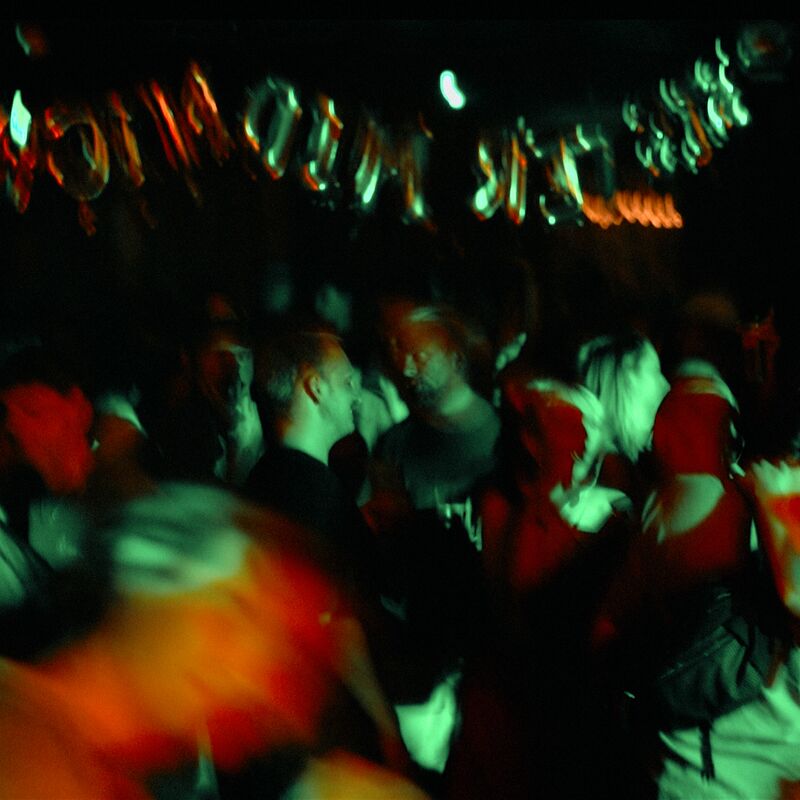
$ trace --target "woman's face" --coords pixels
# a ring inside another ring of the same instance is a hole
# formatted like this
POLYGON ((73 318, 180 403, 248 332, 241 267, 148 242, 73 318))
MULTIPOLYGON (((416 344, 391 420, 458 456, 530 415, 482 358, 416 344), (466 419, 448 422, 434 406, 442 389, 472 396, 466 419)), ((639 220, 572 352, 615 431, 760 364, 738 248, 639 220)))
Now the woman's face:
POLYGON ((625 423, 631 443, 639 453, 650 446, 654 422, 657 410, 669 389, 669 384, 661 371, 659 358, 653 346, 648 343, 640 354, 632 354, 633 361, 626 377, 627 403, 625 423))

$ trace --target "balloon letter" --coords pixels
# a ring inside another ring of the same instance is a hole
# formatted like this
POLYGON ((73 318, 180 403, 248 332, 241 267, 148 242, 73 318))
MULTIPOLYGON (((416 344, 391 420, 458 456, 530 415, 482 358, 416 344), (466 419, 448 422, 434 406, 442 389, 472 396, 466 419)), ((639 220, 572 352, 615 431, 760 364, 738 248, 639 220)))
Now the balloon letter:
POLYGON ((282 177, 286 169, 302 112, 293 85, 279 79, 269 77, 254 90, 250 90, 243 122, 245 135, 250 145, 260 156, 265 169, 274 180, 282 177))
POLYGON ((58 105, 46 109, 44 116, 46 130, 52 142, 47 156, 48 169, 58 183, 75 199, 83 202, 97 198, 109 181, 109 158, 106 140, 91 109, 86 106, 74 108, 58 105), (75 137, 66 137, 70 129, 76 133, 75 137))
POLYGON ((313 123, 307 144, 308 161, 301 167, 301 175, 304 185, 312 191, 324 194, 337 186, 333 172, 343 128, 343 124, 336 114, 334 100, 321 93, 317 99, 317 105, 312 109, 313 123))
POLYGON ((188 129, 196 136, 205 135, 214 157, 219 164, 228 158, 232 145, 232 140, 219 114, 217 105, 204 74, 196 63, 192 62, 187 69, 181 94, 182 106, 188 129))
POLYGON ((137 142, 129 123, 131 119, 118 93, 112 92, 108 97, 109 115, 109 130, 112 148, 119 164, 134 186, 138 188, 143 184, 145 179, 140 155, 137 142))
POLYGON ((24 144, 15 143, 11 129, 12 123, 4 108, 0 105, 0 178, 5 178, 7 194, 19 213, 24 213, 29 205, 35 167, 37 163, 38 141, 37 125, 34 121, 28 130, 24 144))
POLYGON ((358 163, 354 180, 354 191, 356 208, 361 211, 368 211, 373 208, 377 198, 378 190, 384 170, 384 148, 383 135, 374 119, 369 116, 362 129, 358 145, 353 151, 358 154, 358 163))

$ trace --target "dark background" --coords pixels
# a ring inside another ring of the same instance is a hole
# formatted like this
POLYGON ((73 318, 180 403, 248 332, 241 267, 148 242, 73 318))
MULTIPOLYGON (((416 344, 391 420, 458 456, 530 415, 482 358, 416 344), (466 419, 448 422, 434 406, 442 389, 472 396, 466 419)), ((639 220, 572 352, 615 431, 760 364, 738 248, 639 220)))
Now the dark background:
MULTIPOLYGON (((375 295, 388 290, 436 294, 457 304, 495 336, 502 326, 502 294, 515 285, 521 258, 535 276, 546 341, 561 341, 566 353, 579 339, 628 320, 655 334, 673 324, 675 312, 693 290, 724 291, 735 301, 742 322, 757 320, 773 308, 786 349, 796 347, 794 312, 798 89, 795 57, 779 70, 739 78, 753 123, 731 131, 729 143, 696 176, 681 169, 655 182, 634 160, 632 138, 622 127, 619 110, 626 96, 652 105, 659 77, 682 78, 698 56, 713 58, 715 36, 730 50, 748 21, 617 20, 361 21, 323 20, 136 21, 45 21, 36 21, 48 48, 39 59, 24 55, 12 21, 0 22, 0 103, 9 111, 17 87, 34 115, 56 100, 101 105, 107 90, 118 89, 127 101, 142 154, 146 183, 134 190, 112 158, 110 184, 92 204, 98 231, 89 238, 78 223, 78 204, 43 171, 37 173, 28 210, 21 216, 5 198, 0 204, 2 290, 0 330, 7 335, 31 331, 82 353, 88 369, 112 374, 135 370, 145 351, 140 339, 174 333, 191 323, 194 300, 211 287, 226 289, 249 312, 257 308, 262 276, 276 260, 290 263, 306 290, 328 276, 352 287, 367 318, 375 295), (361 216, 351 209, 346 192, 333 208, 321 207, 299 181, 294 161, 284 178, 272 182, 240 145, 221 167, 206 153, 195 175, 201 198, 194 200, 183 178, 169 168, 147 112, 135 98, 135 85, 154 78, 177 94, 187 62, 193 57, 204 69, 231 134, 239 130, 246 89, 272 74, 294 82, 305 109, 317 90, 331 94, 345 123, 344 158, 364 109, 389 126, 413 120, 420 111, 434 135, 426 191, 437 230, 402 224, 398 191, 386 187, 374 212, 361 216), (544 169, 532 162, 527 220, 517 228, 500 213, 482 223, 468 210, 468 198, 478 185, 473 165, 478 132, 512 124, 520 114, 537 133, 553 134, 598 121, 614 134, 618 189, 652 187, 672 194, 685 222, 682 230, 660 230, 625 224, 604 231, 592 224, 547 226, 535 202, 544 169), (438 75, 444 67, 456 70, 469 101, 461 113, 446 109, 438 94, 438 75)), ((780 22, 794 48, 794 27, 780 22)))

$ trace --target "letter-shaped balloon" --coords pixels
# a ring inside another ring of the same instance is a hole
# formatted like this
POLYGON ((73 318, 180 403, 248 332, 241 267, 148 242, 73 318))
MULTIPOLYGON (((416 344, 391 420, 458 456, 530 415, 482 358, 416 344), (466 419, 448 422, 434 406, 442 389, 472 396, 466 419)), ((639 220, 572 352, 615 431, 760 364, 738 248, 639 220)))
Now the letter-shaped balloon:
POLYGON ((518 225, 522 224, 526 215, 527 176, 528 164, 526 155, 520 146, 518 137, 516 133, 511 133, 508 137, 504 147, 504 154, 503 158, 506 175, 506 212, 510 220, 518 225))
POLYGON ((243 122, 243 126, 246 139, 255 152, 259 153, 265 169, 273 179, 280 179, 286 170, 302 112, 293 86, 288 82, 272 77, 268 77, 254 89, 249 91, 243 122))
POLYGON ((357 143, 353 152, 357 164, 354 179, 354 206, 357 211, 368 212, 374 209, 380 186, 387 173, 387 168, 385 164, 386 146, 383 133, 376 122, 370 115, 362 124, 357 143))
POLYGON ((70 107, 56 104, 46 109, 44 115, 45 127, 51 142, 47 158, 48 169, 58 183, 75 199, 82 202, 94 199, 101 194, 109 180, 109 156, 107 143, 94 114, 88 106, 70 107), (68 131, 75 131, 78 147, 70 147, 68 131))
POLYGON ((130 126, 131 118, 124 105, 120 96, 117 92, 110 92, 108 99, 108 127, 113 151, 120 166, 137 189, 144 183, 145 178, 140 154, 136 138, 130 126))
POLYGON ((492 151, 492 144, 487 137, 481 136, 478 141, 478 169, 485 178, 484 183, 476 190, 471 202, 471 209, 481 221, 491 218, 501 205, 505 196, 505 186, 501 167, 499 167, 498 162, 502 163, 492 151))
POLYGON ((35 120, 31 123, 25 144, 21 146, 14 143, 11 133, 10 119, 4 108, 0 105, 0 179, 4 178, 9 198, 19 213, 24 213, 29 205, 34 173, 38 160, 38 129, 35 120))
POLYGON ((509 219, 516 224, 521 224, 525 220, 527 197, 527 182, 528 160, 517 132, 503 131, 500 136, 499 153, 497 152, 498 142, 482 135, 478 142, 478 169, 486 180, 476 191, 471 202, 472 211, 482 220, 490 219, 503 204, 509 219))
POLYGON ((168 162, 172 168, 182 176, 193 198, 199 202, 200 192, 192 170, 192 165, 198 163, 198 156, 191 138, 184 129, 181 115, 175 110, 175 106, 168 94, 154 79, 147 87, 141 85, 137 87, 137 93, 153 119, 168 162))
POLYGON ((181 128, 180 119, 174 110, 174 106, 165 92, 157 82, 153 80, 147 87, 140 85, 137 89, 138 95, 150 113, 156 126, 168 162, 174 170, 179 171, 181 163, 184 167, 189 167, 192 160, 192 151, 181 128))
POLYGON ((550 189, 539 196, 539 204, 541 213, 550 225, 565 224, 583 224, 582 206, 584 201, 575 157, 572 149, 568 144, 566 138, 562 137, 541 150, 543 156, 549 157, 545 172, 550 189))
POLYGON ((233 143, 226 127, 220 117, 216 101, 205 76, 197 63, 191 62, 186 70, 181 96, 181 102, 187 129, 195 136, 205 135, 216 162, 221 163, 229 157, 233 143))
POLYGON ((414 129, 402 135, 396 147, 396 170, 401 186, 405 211, 403 218, 406 223, 420 224, 430 230, 434 228, 429 207, 424 195, 424 181, 432 135, 421 125, 419 129, 414 129))
POLYGON ((312 191, 330 197, 339 187, 335 177, 334 169, 344 125, 337 115, 334 102, 331 98, 323 94, 318 94, 316 104, 312 109, 313 123, 307 142, 307 160, 301 168, 301 178, 305 186, 312 191))
POLYGON ((602 125, 598 124, 587 126, 577 124, 570 145, 579 162, 591 162, 595 188, 604 198, 609 199, 613 196, 616 188, 615 167, 615 159, 611 142, 602 125))

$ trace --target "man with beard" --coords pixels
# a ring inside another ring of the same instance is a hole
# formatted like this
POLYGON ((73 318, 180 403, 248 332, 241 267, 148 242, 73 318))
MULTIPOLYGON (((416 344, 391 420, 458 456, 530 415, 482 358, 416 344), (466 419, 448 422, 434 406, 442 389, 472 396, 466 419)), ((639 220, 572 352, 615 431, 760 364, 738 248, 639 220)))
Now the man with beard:
POLYGON ((450 310, 436 306, 398 305, 390 316, 388 335, 389 353, 401 394, 409 406, 410 416, 387 432, 378 444, 377 453, 378 461, 397 470, 414 509, 448 508, 454 504, 463 505, 477 480, 490 472, 494 464, 494 449, 500 428, 499 420, 491 404, 470 386, 464 326, 450 310))
POLYGON ((378 441, 370 476, 372 496, 364 511, 379 534, 385 561, 393 566, 392 587, 388 599, 402 624, 409 655, 404 675, 394 688, 403 738, 415 762, 436 773, 444 771, 459 714, 455 688, 462 674, 462 665, 482 638, 484 606, 477 550, 481 549, 481 522, 473 512, 472 493, 478 481, 492 471, 500 423, 493 407, 471 386, 468 370, 468 338, 462 322, 445 307, 401 303, 390 308, 386 337, 392 375, 411 414, 389 430, 378 441))

